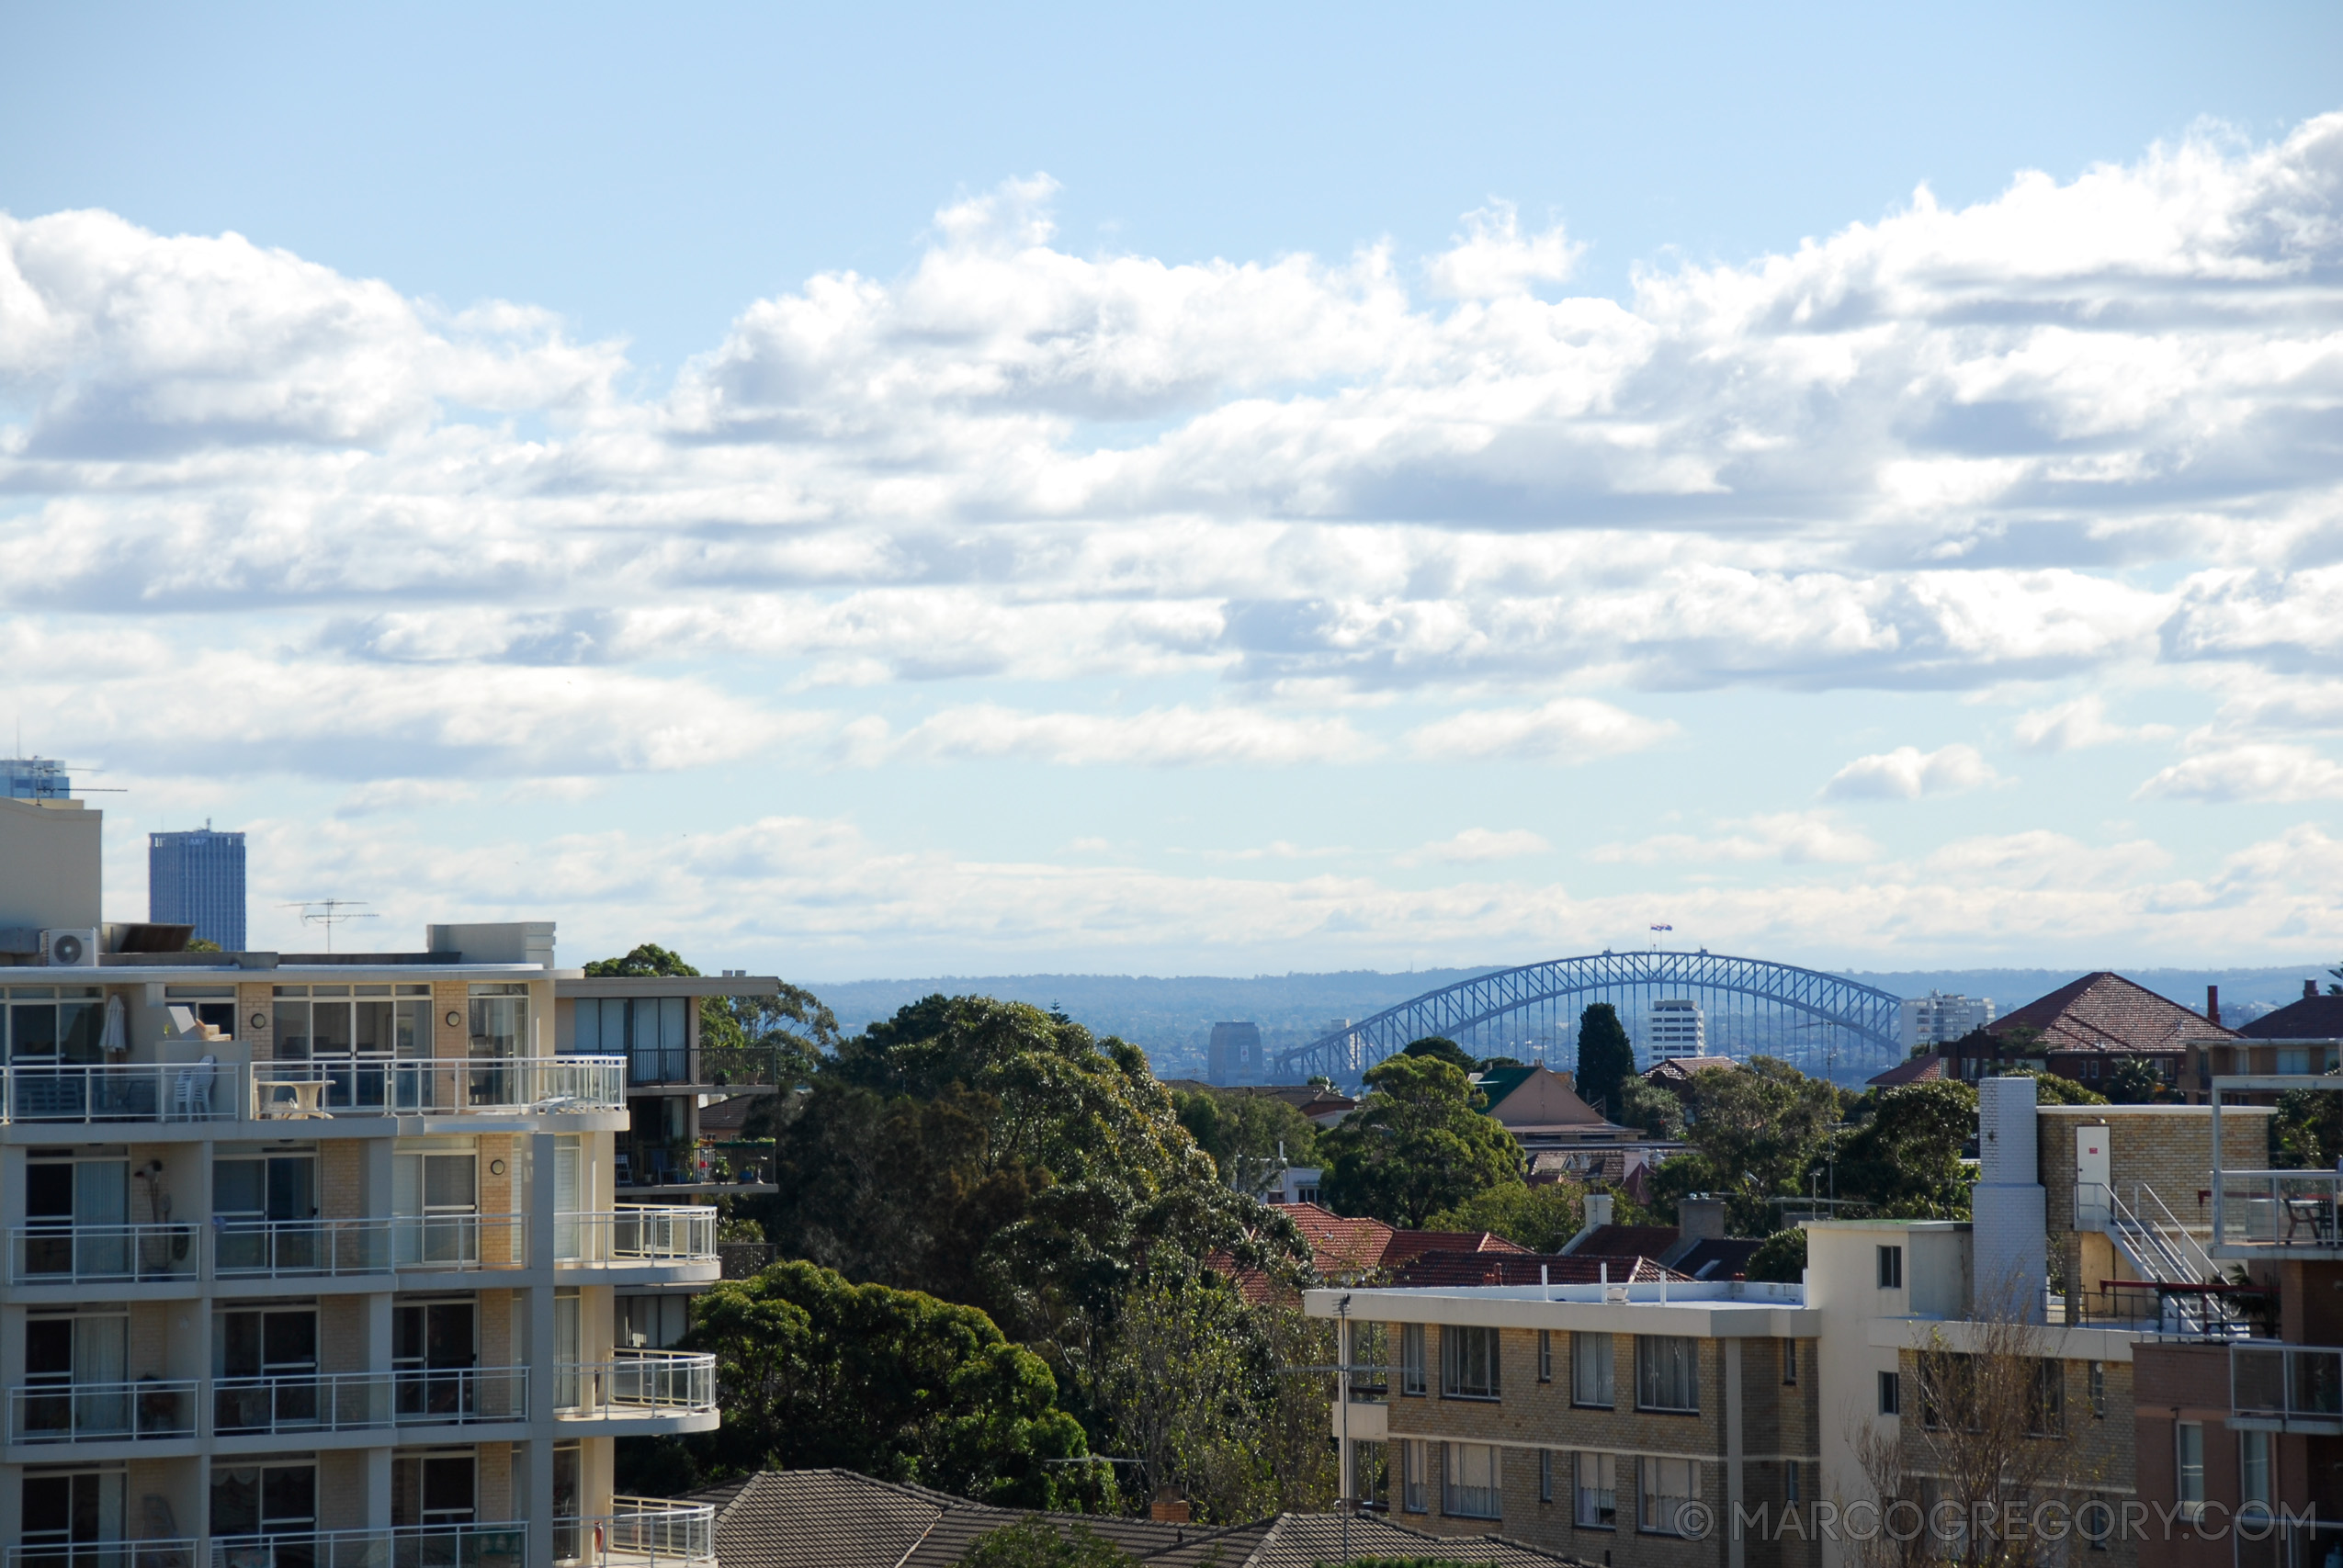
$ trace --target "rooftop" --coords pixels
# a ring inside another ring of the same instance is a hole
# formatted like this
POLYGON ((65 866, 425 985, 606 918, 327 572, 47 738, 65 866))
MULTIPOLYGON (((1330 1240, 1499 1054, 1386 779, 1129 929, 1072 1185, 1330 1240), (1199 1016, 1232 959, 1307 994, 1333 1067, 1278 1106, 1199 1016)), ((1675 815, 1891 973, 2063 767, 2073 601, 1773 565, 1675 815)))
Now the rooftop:
POLYGON ((2114 973, 2102 971, 2086 975, 1985 1026, 1987 1033, 2006 1043, 2015 1031, 2036 1031, 2044 1048, 2052 1053, 2178 1054, 2190 1042, 2234 1039, 2232 1033, 2196 1012, 2114 973))

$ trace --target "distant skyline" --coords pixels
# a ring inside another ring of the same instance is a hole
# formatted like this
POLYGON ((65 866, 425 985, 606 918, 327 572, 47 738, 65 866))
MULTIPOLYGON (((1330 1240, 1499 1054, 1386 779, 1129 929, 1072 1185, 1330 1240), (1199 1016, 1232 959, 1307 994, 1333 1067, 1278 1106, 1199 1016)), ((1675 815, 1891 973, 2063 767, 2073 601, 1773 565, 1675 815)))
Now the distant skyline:
POLYGON ((1196 9, 1170 20, 1064 8, 698 9, 0 8, 0 639, 22 743, 108 793, 108 918, 145 908, 144 834, 213 820, 247 834, 253 942, 303 947, 289 901, 367 899, 385 946, 414 945, 427 919, 555 918, 566 963, 660 941, 698 963, 829 979, 959 972, 1250 973, 1500 964, 1668 939, 1834 970, 2266 965, 2343 957, 2343 19, 2328 6, 1680 10, 1670 26, 1591 7, 1196 9))

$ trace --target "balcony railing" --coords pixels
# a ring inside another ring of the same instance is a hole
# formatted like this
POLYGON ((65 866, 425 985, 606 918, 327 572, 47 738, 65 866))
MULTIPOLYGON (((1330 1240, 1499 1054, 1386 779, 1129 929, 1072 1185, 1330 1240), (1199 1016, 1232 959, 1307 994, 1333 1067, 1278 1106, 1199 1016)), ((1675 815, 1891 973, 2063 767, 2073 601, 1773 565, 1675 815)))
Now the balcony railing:
POLYGON ((17 1122, 205 1122, 236 1119, 245 1101, 245 1068, 235 1063, 30 1065, 18 1062, 0 1075, 0 1119, 17 1122))
POLYGON ((556 1215, 556 1259, 564 1266, 613 1267, 717 1260, 717 1210, 708 1207, 644 1205, 600 1213, 567 1213, 556 1215))
POLYGON ((386 1373, 302 1374, 214 1380, 211 1384, 212 1429, 217 1436, 354 1430, 391 1427, 514 1421, 526 1419, 526 1367, 478 1369, 403 1369, 386 1373))
POLYGON ((681 1505, 659 1498, 614 1497, 612 1513, 602 1517, 557 1518, 554 1523, 554 1557, 558 1562, 584 1564, 595 1568, 714 1568, 713 1507, 706 1505, 681 1505))
POLYGON ((609 1362, 562 1364, 558 1367, 555 1403, 558 1414, 570 1417, 693 1415, 717 1411, 713 1355, 647 1350, 619 1353, 609 1362))
POLYGON ((193 1539, 156 1539, 137 1540, 78 1541, 68 1543, 12 1545, 6 1549, 5 1568, 195 1568, 202 1543, 193 1539))
POLYGON ((7 1438, 10 1443, 67 1442, 184 1438, 195 1437, 198 1384, 194 1381, 148 1382, 17 1387, 8 1392, 7 1438))
POLYGON ((2234 1344, 2231 1352, 2233 1421, 2281 1430, 2343 1434, 2343 1348, 2314 1348, 2256 1342, 2234 1344))
POLYGON ((540 1114, 621 1111, 626 1109, 626 1065, 623 1057, 583 1056, 431 1059, 361 1055, 258 1063, 252 1066, 251 1114, 255 1119, 294 1119, 334 1115, 540 1114))
POLYGON ((210 1538, 210 1568, 525 1568, 527 1528, 525 1521, 493 1524, 427 1525, 382 1530, 358 1530, 210 1538))
POLYGON ((526 1215, 444 1213, 375 1219, 218 1222, 213 1228, 214 1272, 221 1278, 289 1277, 382 1273, 393 1269, 462 1270, 520 1268, 527 1263, 526 1215))
POLYGON ((13 1227, 9 1233, 8 1276, 11 1283, 56 1283, 138 1282, 195 1278, 201 1270, 198 1227, 184 1224, 129 1225, 78 1225, 65 1221, 13 1227))
POLYGON ((2219 1173, 2214 1245, 2332 1249, 2338 1247, 2338 1220, 2343 1220, 2343 1173, 2330 1170, 2225 1170, 2219 1173))

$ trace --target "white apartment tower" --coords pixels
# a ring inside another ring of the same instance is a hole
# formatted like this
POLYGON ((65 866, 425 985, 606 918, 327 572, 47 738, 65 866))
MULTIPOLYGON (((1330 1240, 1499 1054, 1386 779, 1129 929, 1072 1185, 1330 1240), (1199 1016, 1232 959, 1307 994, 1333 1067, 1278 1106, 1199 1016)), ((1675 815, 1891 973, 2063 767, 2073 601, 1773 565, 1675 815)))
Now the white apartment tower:
POLYGON ((0 802, 0 1537, 8 1568, 552 1568, 561 1563, 714 1568, 708 1509, 613 1494, 615 1437, 708 1430, 718 1425, 712 1358, 650 1348, 620 1303, 701 1289, 719 1275, 714 1208, 620 1202, 613 1144, 629 1131, 627 1057, 560 1050, 551 922, 430 927, 423 953, 327 955, 145 952, 153 929, 97 923, 97 814, 74 802, 0 802), (45 939, 63 925, 85 931, 79 947, 45 939))
POLYGON ((1904 999, 1901 1006, 1900 1042, 1907 1054, 1955 1041, 1992 1022, 1996 1016, 1994 1002, 1988 998, 1971 998, 1964 995, 1931 991, 1928 997, 1904 999))
POLYGON ((1652 1061, 1706 1055, 1704 1013, 1697 1001, 1688 998, 1662 998, 1652 1001, 1647 1016, 1647 1049, 1652 1061))

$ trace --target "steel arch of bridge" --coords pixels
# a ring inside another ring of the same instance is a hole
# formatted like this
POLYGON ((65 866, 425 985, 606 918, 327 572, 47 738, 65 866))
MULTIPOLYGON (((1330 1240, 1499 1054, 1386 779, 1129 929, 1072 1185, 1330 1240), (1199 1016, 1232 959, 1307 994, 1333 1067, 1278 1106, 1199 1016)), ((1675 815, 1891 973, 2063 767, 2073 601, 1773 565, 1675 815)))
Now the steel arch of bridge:
POLYGON ((1281 1067, 1292 1073, 1321 1074, 1347 1084, 1415 1039, 1436 1034, 1480 1043, 1510 1043, 1500 1030, 1494 1043, 1488 1038, 1490 1024, 1542 1011, 1549 1039, 1559 1040, 1556 1005, 1565 1001, 1644 998, 1687 997, 1703 1001, 1714 1032, 1728 1019, 1705 1004, 1708 997, 1736 998, 1741 1013, 1771 1020, 1769 1048, 1805 1070, 1878 1070, 1899 1059, 1900 998, 1879 988, 1826 973, 1761 960, 1715 953, 1648 951, 1594 953, 1500 970, 1427 993, 1277 1056, 1281 1067))

